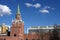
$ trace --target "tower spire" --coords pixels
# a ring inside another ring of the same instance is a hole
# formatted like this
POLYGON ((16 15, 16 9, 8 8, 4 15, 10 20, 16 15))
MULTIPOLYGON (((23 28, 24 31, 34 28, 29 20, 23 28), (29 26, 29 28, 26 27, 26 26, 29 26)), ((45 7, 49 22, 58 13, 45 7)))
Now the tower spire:
POLYGON ((17 14, 21 14, 20 13, 19 3, 18 5, 17 14))
POLYGON ((18 6, 16 15, 16 19, 21 20, 21 16, 20 12, 19 3, 18 6))

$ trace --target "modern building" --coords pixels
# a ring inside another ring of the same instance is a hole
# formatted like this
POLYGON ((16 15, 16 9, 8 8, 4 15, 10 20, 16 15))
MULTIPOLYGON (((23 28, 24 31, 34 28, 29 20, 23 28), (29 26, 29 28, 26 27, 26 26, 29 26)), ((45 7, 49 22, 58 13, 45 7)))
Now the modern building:
POLYGON ((46 33, 51 31, 51 33, 54 29, 54 26, 30 26, 32 27, 28 28, 28 33, 46 33))
MULTIPOLYGON (((12 21, 12 26, 9 33, 9 31, 7 31, 7 35, 3 34, 0 35, 0 40, 56 40, 54 39, 59 40, 60 40, 59 38, 60 36, 58 38, 58 33, 60 33, 55 30, 56 28, 52 27, 49 28, 47 25, 46 27, 42 26, 44 27, 40 26, 36 27, 28 28, 29 32, 30 33, 26 34, 24 32, 24 22, 21 17, 19 5, 18 4, 18 8, 15 19, 12 21), (49 29, 54 29, 54 31, 52 33, 47 31, 49 31, 49 29), (42 30, 43 33, 41 33, 41 28, 42 30), (45 34, 45 32, 46 28, 47 30, 45 34), (55 33, 55 34, 54 35, 54 33, 55 33), (56 36, 56 37, 55 38, 55 36, 56 36)), ((3 32, 4 32, 4 31, 3 30, 3 32)), ((58 29, 58 28, 57 28, 57 29, 58 29)), ((59 29, 59 30, 60 30, 60 29, 59 29)))

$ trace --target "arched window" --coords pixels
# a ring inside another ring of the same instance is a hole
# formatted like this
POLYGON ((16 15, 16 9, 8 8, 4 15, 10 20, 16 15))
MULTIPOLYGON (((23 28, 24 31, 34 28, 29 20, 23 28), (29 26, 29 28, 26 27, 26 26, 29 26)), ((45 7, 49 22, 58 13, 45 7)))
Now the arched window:
POLYGON ((28 40, 27 38, 26 40, 28 40))
POLYGON ((6 40, 5 38, 4 40, 6 40))
POLYGON ((22 38, 21 40, 23 40, 22 38))
POLYGON ((37 40, 39 40, 38 38, 37 40))
POLYGON ((34 40, 36 39, 31 39, 34 40))
POLYGON ((18 35, 14 34, 15 37, 18 35))

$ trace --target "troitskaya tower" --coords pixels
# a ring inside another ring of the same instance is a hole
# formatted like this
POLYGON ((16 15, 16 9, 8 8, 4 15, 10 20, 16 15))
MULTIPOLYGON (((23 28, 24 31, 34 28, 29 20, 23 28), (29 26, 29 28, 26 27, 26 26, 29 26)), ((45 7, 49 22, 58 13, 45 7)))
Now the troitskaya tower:
MULTIPOLYGON (((10 35, 13 37, 17 37, 18 39, 23 40, 24 38, 23 39, 24 31, 24 23, 21 18, 20 9, 18 4, 18 7, 15 20, 12 21, 11 33, 10 35)), ((16 39, 15 38, 15 40, 16 40, 16 39)))

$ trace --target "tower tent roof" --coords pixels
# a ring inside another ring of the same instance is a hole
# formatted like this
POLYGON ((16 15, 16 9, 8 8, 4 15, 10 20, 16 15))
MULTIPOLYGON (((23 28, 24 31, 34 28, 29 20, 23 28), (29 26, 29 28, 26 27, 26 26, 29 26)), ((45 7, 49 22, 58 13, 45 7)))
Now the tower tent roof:
POLYGON ((20 9, 18 4, 17 14, 20 14, 20 9))

